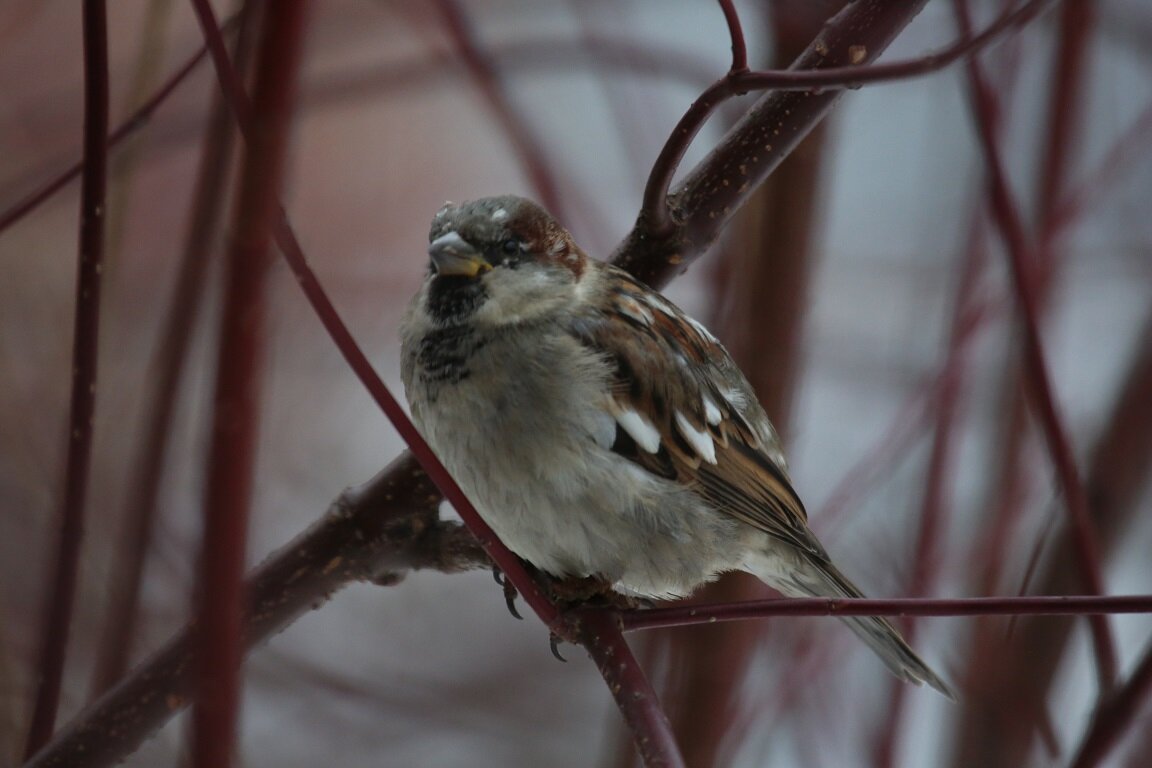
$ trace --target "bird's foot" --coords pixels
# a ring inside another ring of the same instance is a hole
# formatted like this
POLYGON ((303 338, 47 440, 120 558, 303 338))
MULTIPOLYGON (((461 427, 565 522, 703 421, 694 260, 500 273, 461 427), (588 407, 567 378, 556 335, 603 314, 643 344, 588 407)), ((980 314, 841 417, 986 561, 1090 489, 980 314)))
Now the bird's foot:
POLYGON ((613 583, 603 577, 594 575, 585 577, 550 578, 547 584, 550 596, 565 607, 602 607, 617 610, 632 610, 649 605, 649 601, 642 598, 621 593, 613 589, 613 583))

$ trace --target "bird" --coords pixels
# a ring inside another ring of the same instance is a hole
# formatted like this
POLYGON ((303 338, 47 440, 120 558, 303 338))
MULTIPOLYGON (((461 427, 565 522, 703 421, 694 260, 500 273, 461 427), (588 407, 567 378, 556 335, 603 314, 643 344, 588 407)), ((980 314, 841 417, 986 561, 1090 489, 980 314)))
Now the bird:
MULTIPOLYGON (((558 579, 596 577, 622 595, 658 600, 682 597, 727 571, 747 571, 787 597, 863 597, 863 593, 839 571, 807 523, 807 513, 790 480, 780 438, 741 371, 714 335, 667 299, 618 267, 588 256, 554 217, 530 199, 507 195, 445 205, 433 217, 429 237, 429 270, 400 323, 402 379, 413 423, 487 523, 510 550, 537 569, 558 579)), ((953 699, 955 694, 883 617, 840 617, 900 680, 926 684, 953 699)))

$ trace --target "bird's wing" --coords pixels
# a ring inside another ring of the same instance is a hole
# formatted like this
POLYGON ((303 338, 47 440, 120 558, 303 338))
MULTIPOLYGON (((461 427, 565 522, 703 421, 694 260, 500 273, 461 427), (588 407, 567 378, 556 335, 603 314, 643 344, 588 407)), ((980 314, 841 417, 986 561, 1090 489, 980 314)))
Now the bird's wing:
POLYGON ((806 513, 788 478, 776 434, 745 379, 721 345, 703 327, 660 296, 613 267, 606 268, 619 274, 601 284, 607 295, 605 302, 594 302, 574 317, 570 331, 581 344, 601 355, 611 369, 611 385, 604 404, 616 422, 616 438, 611 450, 655 475, 682 483, 708 501, 713 507, 825 561, 827 555, 808 527, 806 513))

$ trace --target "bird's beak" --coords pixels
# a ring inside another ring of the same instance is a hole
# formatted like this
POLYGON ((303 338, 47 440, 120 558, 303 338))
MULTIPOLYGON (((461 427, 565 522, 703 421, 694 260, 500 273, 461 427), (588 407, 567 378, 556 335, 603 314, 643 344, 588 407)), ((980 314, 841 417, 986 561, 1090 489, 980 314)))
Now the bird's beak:
POLYGON ((438 275, 474 277, 492 269, 492 265, 486 260, 480 252, 455 232, 450 232, 430 242, 429 254, 438 275))

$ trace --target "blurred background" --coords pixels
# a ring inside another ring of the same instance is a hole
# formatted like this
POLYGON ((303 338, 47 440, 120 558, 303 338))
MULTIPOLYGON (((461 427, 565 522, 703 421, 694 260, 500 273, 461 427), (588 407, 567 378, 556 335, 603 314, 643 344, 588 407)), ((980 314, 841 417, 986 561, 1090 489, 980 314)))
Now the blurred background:
MULTIPOLYGON (((816 531, 843 569, 873 597, 1081 593, 1063 537, 1066 508, 1020 377, 1020 334, 1005 254, 991 222, 966 68, 961 63, 937 74, 854 90, 731 226, 722 241, 665 292, 719 334, 744 366, 786 438, 792 476, 816 531)), ((510 192, 540 199, 540 172, 555 185, 556 213, 590 254, 605 258, 634 223, 647 173, 676 120, 731 59, 722 13, 708 0, 460 0, 326 0, 313 6, 285 194, 290 220, 325 289, 393 392, 399 395, 397 324, 426 267, 427 222, 442 202, 510 192)), ((1111 594, 1152 593, 1152 518, 1147 485, 1152 415, 1152 8, 1138 0, 1070 0, 980 57, 1000 105, 998 133, 1032 246, 1031 279, 1042 300, 1042 329, 1056 396, 1098 519, 1106 587, 1111 594)), ((417 572, 392 589, 353 584, 252 654, 248 665, 239 763, 248 766, 567 766, 627 766, 630 748, 602 680, 578 648, 556 663, 539 622, 512 620, 490 575, 417 572)), ((837 621, 783 618, 732 628, 709 627, 632 637, 662 688, 694 765, 1047 765, 1067 762, 1092 719, 1098 684, 1085 621, 937 618, 908 623, 917 650, 961 691, 956 705, 929 691, 901 688, 837 621)), ((211 131, 216 78, 204 62, 111 157, 95 447, 79 594, 61 715, 64 721, 90 699, 147 413, 203 152, 211 131)), ((64 474, 79 185, 75 182, 0 232, 0 764, 19 755, 27 722, 38 626, 64 474)), ((328 339, 283 263, 275 265, 250 559, 254 565, 309 525, 344 487, 366 481, 404 447, 328 339)), ((0 9, 0 213, 80 159, 83 91, 79 10, 74 0, 6 0, 0 9)), ((220 288, 217 257, 229 234, 223 225, 208 233, 212 261, 179 388, 130 657, 138 661, 186 621, 194 583, 220 288)), ((203 44, 187 2, 121 0, 109 5, 113 126, 118 125, 203 44)), ((838 2, 738 2, 753 67, 779 66, 795 58, 838 2)), ((881 61, 918 57, 958 37, 953 3, 936 0, 896 40, 881 61)), ((1141 698, 1107 765, 1152 764, 1152 707, 1141 698)), ((1147 654, 1152 617, 1112 617, 1122 675, 1147 654)), ((173 765, 182 751, 187 725, 178 717, 129 760, 128 766, 173 765)), ((696 141, 683 167, 697 163, 754 95, 720 112, 696 141)), ((999 16, 1006 3, 970 2, 977 29, 999 16)), ((759 595, 757 586, 732 581, 715 592, 721 598, 759 595)))

